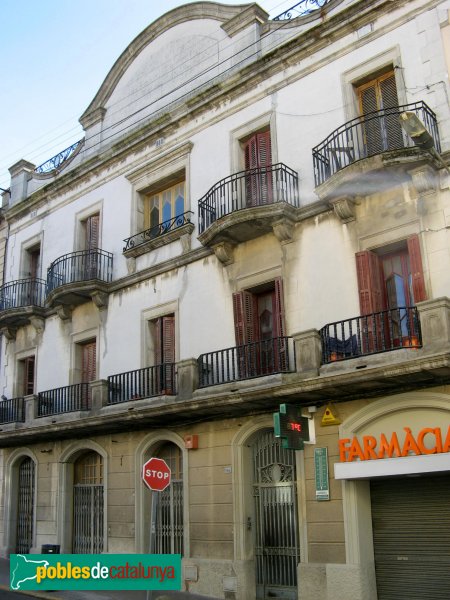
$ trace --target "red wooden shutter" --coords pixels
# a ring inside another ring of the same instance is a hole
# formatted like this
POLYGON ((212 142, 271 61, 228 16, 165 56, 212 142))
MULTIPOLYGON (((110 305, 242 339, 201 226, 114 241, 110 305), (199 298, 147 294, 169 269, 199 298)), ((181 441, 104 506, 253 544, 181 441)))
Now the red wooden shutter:
POLYGON ((96 380, 96 342, 94 341, 82 345, 82 383, 87 383, 96 380))
POLYGON ((412 286, 414 299, 414 303, 423 301, 427 299, 421 254, 419 238, 416 233, 407 239, 408 252, 409 254, 412 279, 412 286))
POLYGON ((380 259, 376 254, 370 251, 363 251, 356 254, 356 261, 360 306, 361 315, 365 315, 378 312, 384 309, 384 297, 382 284, 380 274, 380 259))
POLYGON ((239 346, 256 341, 257 337, 257 326, 256 317, 257 313, 255 304, 256 300, 253 294, 247 291, 243 291, 233 294, 233 304, 235 328, 236 345, 239 346))
POLYGON ((247 142, 244 148, 245 170, 259 169, 258 173, 248 175, 246 179, 247 199, 247 205, 253 206, 270 203, 272 200, 272 172, 263 168, 271 166, 271 143, 270 130, 253 135, 247 142))
POLYGON ((271 166, 272 162, 271 155, 271 142, 270 131, 266 131, 261 133, 256 134, 257 141, 258 155, 258 167, 266 167, 271 166))
POLYGON ((99 215, 97 214, 89 217, 86 221, 86 249, 89 250, 95 249, 99 247, 99 215))
POLYGON ((29 356, 24 361, 24 395, 34 394, 35 363, 35 356, 29 356))
POLYGON ((274 283, 275 287, 274 293, 275 299, 275 305, 274 324, 275 326, 274 337, 286 337, 285 316, 284 300, 283 285, 283 281, 281 277, 275 279, 274 283))
POLYGON ((175 363, 175 318, 172 314, 171 316, 166 316, 162 318, 162 330, 163 350, 162 363, 175 363))

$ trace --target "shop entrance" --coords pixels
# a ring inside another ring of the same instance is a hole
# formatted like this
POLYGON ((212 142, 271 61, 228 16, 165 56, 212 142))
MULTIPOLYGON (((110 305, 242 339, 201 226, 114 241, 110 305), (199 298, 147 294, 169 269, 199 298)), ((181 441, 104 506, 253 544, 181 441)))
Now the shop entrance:
POLYGON ((410 600, 449 600, 450 593, 450 475, 444 475, 396 478, 374 480, 370 482, 374 547, 378 600, 397 600, 404 598, 410 600))

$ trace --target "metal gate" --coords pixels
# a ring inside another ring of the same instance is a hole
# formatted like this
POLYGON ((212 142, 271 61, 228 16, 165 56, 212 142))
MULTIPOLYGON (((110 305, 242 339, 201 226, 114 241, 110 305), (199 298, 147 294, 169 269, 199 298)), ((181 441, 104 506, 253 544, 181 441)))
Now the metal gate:
POLYGON ((103 546, 104 534, 103 530, 104 508, 103 485, 84 484, 76 484, 74 487, 74 514, 73 537, 73 553, 78 554, 96 554, 103 552, 103 546))
POLYGON ((300 558, 297 511, 295 458, 294 451, 282 448, 280 442, 274 437, 273 432, 261 433, 253 444, 255 516, 255 528, 256 596, 258 600, 272 600, 276 598, 292 600, 297 599, 297 568, 300 558))
POLYGON ((410 600, 449 600, 450 593, 450 475, 444 475, 394 479, 371 480, 371 497, 374 550, 378 600, 396 600, 403 598, 410 600))
MULTIPOLYGON (((155 523, 153 524, 155 535, 155 545, 153 552, 164 554, 183 554, 183 482, 179 480, 171 481, 171 485, 162 492, 155 492, 158 493, 155 523)), ((156 500, 154 492, 153 497, 156 500)))
POLYGON ((19 466, 18 479, 18 496, 17 519, 16 546, 16 552, 23 554, 29 553, 33 542, 34 500, 35 480, 35 466, 32 458, 25 458, 19 466))

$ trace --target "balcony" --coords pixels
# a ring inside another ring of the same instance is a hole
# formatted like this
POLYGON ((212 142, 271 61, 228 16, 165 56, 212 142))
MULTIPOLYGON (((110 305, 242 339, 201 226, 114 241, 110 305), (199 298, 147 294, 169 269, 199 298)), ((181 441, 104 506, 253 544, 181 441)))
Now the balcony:
MULTIPOLYGON (((440 151, 440 143, 436 115, 423 101, 372 112, 353 119, 336 129, 323 141, 312 150, 313 156, 315 183, 316 187, 322 185, 339 172, 360 161, 387 153, 393 153, 398 159, 398 151, 409 149, 408 154, 418 155, 419 150, 415 148, 412 139, 404 133, 399 122, 399 114, 405 111, 414 112, 423 123, 432 136, 437 150, 440 151)), ((358 175, 359 192, 361 183, 361 173, 372 171, 383 168, 387 165, 378 159, 350 171, 349 176, 358 175)), ((368 178, 367 184, 369 190, 380 185, 376 178, 368 178)), ((358 191, 352 189, 351 180, 345 182, 345 188, 344 193, 351 194, 358 191)))
POLYGON ((298 177, 297 173, 282 163, 244 171, 229 176, 215 184, 199 202, 199 241, 206 246, 225 242, 233 244, 253 239, 272 231, 279 237, 285 235, 279 226, 284 220, 288 225, 296 222, 296 210, 299 206, 298 177))
POLYGON ((293 340, 289 337, 279 337, 238 346, 203 354, 198 358, 199 388, 261 377, 281 373, 287 373, 295 371, 295 354, 293 340))
POLYGON ((113 254, 100 249, 93 249, 69 253, 53 261, 48 269, 47 277, 48 305, 53 306, 59 304, 73 306, 81 304, 95 297, 97 305, 101 306, 106 300, 100 298, 108 292, 108 284, 112 281, 113 254))
POLYGON ((182 214, 130 237, 124 240, 125 246, 122 253, 127 257, 136 257, 141 255, 154 249, 170 243, 180 238, 184 235, 190 235, 194 229, 194 225, 191 223, 192 211, 188 211, 182 214))
POLYGON ((108 403, 109 405, 158 396, 165 395, 172 395, 176 394, 175 363, 168 363, 113 375, 108 377, 108 403))
POLYGON ((24 397, 19 397, 0 401, 0 424, 23 422, 25 421, 25 416, 24 397))
POLYGON ((30 278, 15 281, 5 284, 0 289, 0 326, 14 328, 28 324, 33 317, 37 317, 42 318, 45 312, 46 282, 40 279, 30 278))
POLYGON ((37 402, 37 416, 42 417, 72 412, 89 410, 91 407, 91 397, 89 383, 80 383, 72 385, 53 389, 38 393, 37 402))
POLYGON ((320 331, 322 346, 322 360, 323 364, 339 361, 406 348, 411 349, 417 349, 422 347, 422 341, 420 323, 417 307, 401 307, 341 321, 325 325, 320 331))

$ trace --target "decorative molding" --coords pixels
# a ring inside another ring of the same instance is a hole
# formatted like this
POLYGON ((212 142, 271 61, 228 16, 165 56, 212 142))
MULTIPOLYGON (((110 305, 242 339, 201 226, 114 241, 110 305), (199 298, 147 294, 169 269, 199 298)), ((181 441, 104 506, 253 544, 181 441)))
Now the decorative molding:
POLYGON ((100 291, 95 291, 91 293, 91 297, 93 302, 97 307, 100 310, 106 309, 108 305, 108 300, 109 296, 107 293, 100 291))
POLYGON ((234 245, 228 242, 223 241, 213 246, 213 250, 216 256, 223 265, 227 266, 234 262, 234 245))
POLYGON ((269 14, 255 3, 253 3, 244 8, 244 10, 230 19, 221 26, 230 38, 234 37, 236 34, 254 24, 260 25, 266 23, 269 19, 269 14))
POLYGON ((72 316, 72 310, 70 306, 60 304, 56 306, 56 311, 58 316, 62 321, 66 321, 71 320, 72 316))
POLYGON ((143 165, 126 174, 125 176, 132 184, 139 184, 139 187, 145 186, 149 184, 151 180, 147 180, 149 176, 154 180, 160 177, 153 172, 159 169, 184 158, 191 153, 194 144, 190 141, 187 141, 174 148, 168 150, 155 156, 143 165), (144 178, 144 182, 139 181, 144 178))
POLYGON ((16 336, 17 329, 9 326, 5 326, 0 329, 0 330, 3 335, 8 341, 12 341, 15 340, 16 336))
POLYGON ((45 328, 45 319, 34 315, 30 317, 30 323, 33 327, 35 330, 37 334, 42 334, 45 328))
POLYGON ((128 275, 131 275, 136 273, 136 258, 134 257, 127 257, 126 259, 127 271, 128 275))
POLYGON ((182 253, 184 254, 190 251, 191 249, 191 234, 190 232, 184 234, 180 236, 180 239, 182 247, 182 253))
POLYGON ((347 196, 343 196, 332 200, 330 203, 335 213, 338 217, 343 223, 347 223, 355 220, 355 201, 353 197, 347 196))
POLYGON ((285 244, 293 241, 294 226, 294 222, 292 220, 285 218, 281 218, 281 219, 273 223, 272 226, 274 234, 281 244, 285 244))
POLYGON ((418 196, 426 195, 434 193, 437 190, 439 182, 438 172, 429 165, 423 165, 415 169, 408 171, 411 177, 413 186, 417 192, 418 196))

